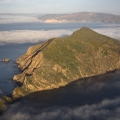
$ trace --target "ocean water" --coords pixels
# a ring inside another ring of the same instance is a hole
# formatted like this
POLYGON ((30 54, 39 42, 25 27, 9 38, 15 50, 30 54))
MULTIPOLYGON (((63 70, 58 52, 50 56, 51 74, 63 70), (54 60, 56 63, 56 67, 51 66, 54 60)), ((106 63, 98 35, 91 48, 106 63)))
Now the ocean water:
POLYGON ((38 23, 32 22, 28 23, 18 23, 4 24, 0 24, 0 60, 2 60, 6 58, 9 58, 11 62, 7 63, 0 62, 0 96, 4 95, 11 94, 13 90, 17 85, 12 79, 14 75, 19 73, 21 72, 17 67, 16 60, 18 57, 26 52, 29 46, 39 43, 40 43, 52 37, 62 37, 68 35, 70 35, 74 30, 79 29, 84 26, 86 26, 101 33, 103 32, 104 33, 115 38, 117 36, 116 40, 117 39, 119 39, 120 35, 119 33, 120 29, 120 25, 118 24, 112 24, 94 23, 70 23, 54 24, 38 23), (110 34, 109 30, 112 30, 114 34, 110 34))
POLYGON ((103 25, 103 23, 58 23, 60 24, 55 23, 53 24, 47 23, 31 22, 30 23, 28 22, 24 23, 18 23, 4 24, 0 24, 0 31, 4 31, 17 30, 49 30, 64 29, 76 29, 76 28, 78 29, 84 26, 86 26, 90 28, 101 28, 105 27, 101 25, 103 25))
POLYGON ((21 71, 17 68, 16 59, 27 51, 27 48, 32 45, 35 45, 33 44, 6 44, 8 45, 4 45, 0 46, 0 60, 4 60, 5 58, 9 58, 10 60, 10 62, 8 63, 0 62, 0 96, 4 95, 8 95, 12 93, 13 89, 18 85, 13 81, 13 76, 16 74, 20 73, 21 71))

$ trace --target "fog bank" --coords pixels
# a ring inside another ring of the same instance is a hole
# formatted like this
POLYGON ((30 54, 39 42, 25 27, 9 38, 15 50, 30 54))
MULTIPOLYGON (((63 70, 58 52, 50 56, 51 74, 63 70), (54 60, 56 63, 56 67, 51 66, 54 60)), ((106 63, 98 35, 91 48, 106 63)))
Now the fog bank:
MULTIPOLYGON (((2 45, 10 43, 20 44, 21 43, 36 43, 47 40, 51 38, 57 37, 61 37, 70 35, 76 30, 77 30, 77 28, 75 29, 64 29, 48 30, 18 30, 4 31, 0 31, 0 45, 2 45)), ((93 30, 101 34, 103 34, 116 39, 119 40, 120 40, 120 27, 115 27, 109 28, 111 27, 107 28, 107 27, 105 28, 93 28, 93 30)))

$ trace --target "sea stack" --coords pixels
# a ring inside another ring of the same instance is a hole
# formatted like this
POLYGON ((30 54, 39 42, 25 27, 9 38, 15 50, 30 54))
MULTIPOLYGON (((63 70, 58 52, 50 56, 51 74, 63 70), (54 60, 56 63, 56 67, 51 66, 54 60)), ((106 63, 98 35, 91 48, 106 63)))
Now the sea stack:
POLYGON ((6 62, 7 63, 11 60, 7 58, 3 60, 0 60, 0 62, 6 62))

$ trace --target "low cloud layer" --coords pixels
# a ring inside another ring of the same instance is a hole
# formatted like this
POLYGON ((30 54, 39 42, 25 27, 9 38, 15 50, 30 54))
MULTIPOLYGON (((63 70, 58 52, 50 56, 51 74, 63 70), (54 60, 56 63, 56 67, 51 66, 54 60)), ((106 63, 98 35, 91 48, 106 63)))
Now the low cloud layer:
POLYGON ((7 114, 10 116, 5 116, 10 120, 32 120, 30 119, 39 120, 95 120, 119 120, 120 116, 120 97, 112 100, 106 99, 101 102, 102 103, 97 104, 87 105, 87 104, 85 105, 70 109, 71 108, 63 107, 59 108, 55 107, 46 109, 40 112, 40 114, 34 115, 29 114, 27 113, 23 113, 19 112, 15 114, 7 114), (109 109, 110 108, 112 109, 109 109))
POLYGON ((17 44, 22 43, 34 43, 47 40, 51 38, 63 36, 73 34, 71 33, 75 30, 47 30, 49 31, 39 30, 40 31, 36 30, 17 30, 15 31, 4 31, 0 32, 0 42, 1 44, 6 43, 19 43, 17 44))
POLYGON ((111 28, 100 28, 92 29, 99 33, 103 34, 116 39, 120 40, 120 27, 115 27, 111 28))
POLYGON ((92 77, 78 80, 73 82, 62 88, 49 91, 44 91, 33 93, 29 95, 17 102, 10 106, 3 116, 0 117, 3 120, 32 120, 30 119, 39 120, 119 120, 120 116, 120 71, 117 71, 113 72, 102 75, 92 77))
MULTIPOLYGON (((19 30, 5 31, 1 31, 0 34, 0 45, 6 44, 9 43, 36 43, 38 42, 47 40, 51 38, 64 36, 72 34, 76 29, 59 29, 57 30, 19 30)), ((120 27, 113 27, 111 28, 98 28, 92 29, 95 31, 101 34, 103 34, 116 39, 120 40, 120 27)))
POLYGON ((22 2, 26 0, 0 0, 0 3, 9 4, 7 3, 16 2, 22 2))
POLYGON ((7 3, 11 2, 11 0, 0 0, 0 3, 7 3))
POLYGON ((18 23, 29 22, 33 22, 34 21, 36 17, 35 16, 34 18, 35 14, 31 15, 33 14, 20 14, 22 15, 18 14, 1 14, 0 17, 0 24, 4 24, 13 23, 18 23))

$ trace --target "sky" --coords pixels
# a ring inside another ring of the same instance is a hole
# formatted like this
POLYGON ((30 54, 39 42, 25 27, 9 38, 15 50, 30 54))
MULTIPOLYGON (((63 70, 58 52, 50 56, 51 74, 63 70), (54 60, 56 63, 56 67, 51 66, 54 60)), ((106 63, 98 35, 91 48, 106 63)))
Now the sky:
POLYGON ((0 13, 39 13, 43 14, 60 13, 70 13, 86 11, 89 12, 95 12, 110 13, 120 15, 120 0, 0 0, 0 13))

